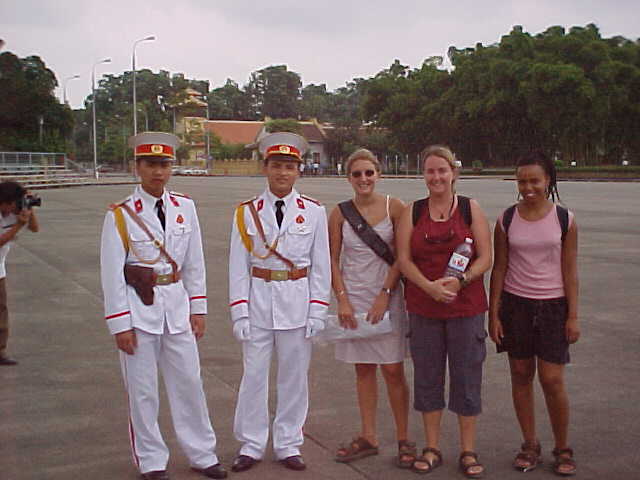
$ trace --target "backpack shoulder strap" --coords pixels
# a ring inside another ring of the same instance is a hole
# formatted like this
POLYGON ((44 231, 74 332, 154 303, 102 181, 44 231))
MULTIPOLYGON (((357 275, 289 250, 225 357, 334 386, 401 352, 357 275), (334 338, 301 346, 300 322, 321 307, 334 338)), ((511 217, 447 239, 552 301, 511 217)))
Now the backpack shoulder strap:
POLYGON ((505 235, 508 237, 508 233, 509 227, 512 221, 516 206, 515 204, 505 210, 503 215, 503 219, 502 223, 505 235))
POLYGON ((461 214, 467 226, 471 226, 472 222, 472 214, 471 209, 470 198, 462 195, 458 195, 458 206, 460 209, 461 214))
POLYGON ((338 206, 343 216, 348 222, 354 231, 363 242, 377 255, 384 260, 390 265, 394 265, 395 258, 389 246, 375 231, 368 223, 364 217, 360 214, 352 200, 340 202, 338 206))
POLYGON ((563 243, 568 232, 569 222, 569 216, 568 211, 566 208, 556 204, 556 211, 561 228, 561 239, 563 243))
POLYGON ((412 207, 412 211, 413 227, 417 224, 427 204, 427 198, 425 198, 414 201, 412 207))

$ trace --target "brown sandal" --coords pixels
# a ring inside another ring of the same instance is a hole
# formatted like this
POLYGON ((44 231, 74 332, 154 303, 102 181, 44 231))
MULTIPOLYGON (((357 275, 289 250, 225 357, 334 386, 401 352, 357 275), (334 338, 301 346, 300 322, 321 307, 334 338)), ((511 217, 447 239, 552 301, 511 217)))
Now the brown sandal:
POLYGON ((572 476, 576 474, 577 470, 577 465, 573 457, 574 453, 571 448, 567 448, 561 449, 555 448, 552 452, 555 458, 553 466, 554 473, 561 476, 572 476), (564 466, 569 466, 572 468, 569 470, 563 470, 562 467, 564 466))
POLYGON ((481 478, 484 474, 484 465, 478 462, 478 456, 476 452, 470 451, 463 451, 459 457, 459 467, 462 473, 468 478, 476 479, 481 478), (465 463, 464 460, 465 457, 470 457, 474 459, 472 463, 465 463), (475 467, 479 467, 483 469, 479 472, 472 472, 469 470, 475 467))
POLYGON ((338 450, 334 459, 336 462, 343 463, 349 463, 356 460, 370 456, 379 454, 378 448, 370 443, 369 441, 362 437, 358 437, 351 442, 348 446, 341 445, 338 450))
POLYGON ((415 443, 405 440, 399 440, 398 443, 398 455, 396 461, 396 465, 398 468, 407 469, 412 467, 415 461, 417 456, 417 452, 415 443))
POLYGON ((525 442, 521 445, 521 451, 516 456, 513 463, 513 467, 517 470, 524 472, 532 471, 540 464, 543 462, 541 452, 541 448, 540 443, 532 444, 525 442), (525 466, 518 462, 526 462, 525 466))
POLYGON ((427 447, 422 450, 422 454, 416 458, 411 468, 415 473, 426 474, 431 472, 443 464, 443 460, 442 455, 440 450, 431 447, 427 447), (431 453, 436 457, 431 463, 426 457, 426 454, 431 453), (417 463, 422 463, 426 465, 426 468, 421 468, 416 466, 417 463))

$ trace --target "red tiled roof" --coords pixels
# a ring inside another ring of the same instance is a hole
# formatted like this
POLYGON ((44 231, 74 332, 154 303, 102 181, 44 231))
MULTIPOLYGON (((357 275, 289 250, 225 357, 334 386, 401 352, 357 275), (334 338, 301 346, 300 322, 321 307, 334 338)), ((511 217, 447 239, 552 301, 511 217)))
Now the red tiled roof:
POLYGON ((324 142, 325 139, 322 133, 316 124, 304 122, 300 122, 302 136, 304 136, 308 142, 324 142))
POLYGON ((265 122, 253 121, 212 120, 210 120, 205 123, 206 130, 213 133, 220 138, 221 142, 227 144, 248 144, 253 143, 265 122))

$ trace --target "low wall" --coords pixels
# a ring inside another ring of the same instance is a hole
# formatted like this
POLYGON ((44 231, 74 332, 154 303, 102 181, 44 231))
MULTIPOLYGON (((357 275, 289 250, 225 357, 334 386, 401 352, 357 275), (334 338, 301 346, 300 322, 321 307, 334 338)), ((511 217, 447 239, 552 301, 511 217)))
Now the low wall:
POLYGON ((237 176, 258 175, 262 173, 262 162, 258 160, 244 159, 216 159, 213 163, 213 167, 210 171, 211 174, 216 175, 230 175, 237 176))

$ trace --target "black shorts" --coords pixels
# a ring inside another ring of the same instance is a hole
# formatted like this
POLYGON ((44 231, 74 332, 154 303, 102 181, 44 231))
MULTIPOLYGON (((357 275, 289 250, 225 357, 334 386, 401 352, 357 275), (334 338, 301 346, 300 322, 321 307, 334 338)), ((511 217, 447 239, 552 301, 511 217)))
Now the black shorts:
POLYGON ((570 362, 569 344, 566 338, 565 328, 567 316, 567 303, 565 297, 550 299, 531 299, 519 296, 503 291, 501 297, 499 317, 503 327, 503 337, 501 345, 497 345, 498 354, 505 351, 512 357, 519 359, 527 359, 536 356, 545 361, 557 364, 565 364, 570 362))

